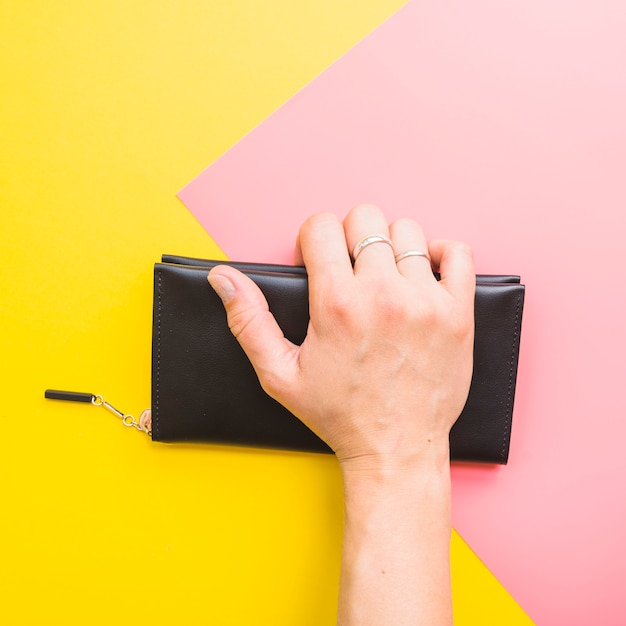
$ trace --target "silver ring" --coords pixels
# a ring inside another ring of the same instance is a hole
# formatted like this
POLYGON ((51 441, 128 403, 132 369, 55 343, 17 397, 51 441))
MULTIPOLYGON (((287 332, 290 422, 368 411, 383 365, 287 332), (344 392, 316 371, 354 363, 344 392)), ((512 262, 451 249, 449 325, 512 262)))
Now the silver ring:
POLYGON ((395 260, 396 264, 407 257, 411 257, 415 256, 424 257, 430 263, 431 260, 429 255, 423 251, 417 250, 408 250, 395 256, 395 260))
POLYGON ((373 234, 365 237, 360 240, 356 245, 353 250, 352 254, 353 262, 355 262, 358 257, 363 250, 370 245, 377 243, 384 243, 389 245, 393 249, 393 243, 389 238, 382 235, 377 234, 373 234))

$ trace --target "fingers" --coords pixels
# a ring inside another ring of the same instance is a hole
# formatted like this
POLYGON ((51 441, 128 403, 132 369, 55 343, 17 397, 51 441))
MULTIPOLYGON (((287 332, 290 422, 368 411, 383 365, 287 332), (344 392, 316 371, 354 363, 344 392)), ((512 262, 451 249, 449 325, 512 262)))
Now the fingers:
POLYGON ((319 213, 306 220, 300 230, 296 244, 296 262, 300 261, 305 265, 309 279, 309 301, 314 302, 323 301, 323 293, 337 288, 353 277, 352 268, 342 224, 334 214, 328 213, 319 213))
MULTIPOLYGON (((343 223, 348 250, 352 255, 355 251, 355 247, 366 237, 371 236, 378 236, 389 239, 389 230, 385 216, 379 208, 373 205, 363 204, 355 207, 348 213, 343 223)), ((393 247, 381 239, 355 252, 357 257, 354 262, 354 272, 357 276, 360 273, 375 275, 396 273, 393 247)))
POLYGON ((272 391, 280 388, 295 375, 295 358, 298 348, 286 339, 270 311, 266 300, 260 289, 249 277, 229 266, 215 266, 208 275, 209 282, 224 303, 230 329, 239 342, 252 364, 262 385, 270 395, 274 395, 272 391))
POLYGON ((475 277, 472 251, 466 244, 445 240, 428 242, 420 225, 412 219, 399 219, 388 227, 384 214, 376 206, 366 204, 356 206, 348 213, 342 225, 334 215, 329 213, 320 213, 307 220, 301 228, 296 244, 296 264, 304 263, 309 274, 311 298, 333 285, 340 287, 352 274, 377 275, 398 273, 411 280, 434 280, 432 270, 439 270, 441 274, 441 285, 454 295, 473 302, 475 290, 475 277), (349 258, 356 245, 365 237, 371 235, 390 238, 392 246, 382 241, 369 244, 358 253, 358 257, 351 271, 349 258), (396 261, 396 257, 407 252, 414 253, 396 261))
POLYGON ((434 280, 430 261, 428 257, 420 254, 428 255, 428 244, 421 226, 413 220, 407 219, 400 219, 390 225, 390 232, 396 256, 406 253, 412 254, 396 261, 398 272, 409 279, 425 279, 430 281, 434 280))
POLYGON ((476 281, 472 250, 467 244, 454 241, 437 240, 429 242, 428 247, 433 267, 440 272, 441 276, 440 284, 448 290, 451 294, 467 303, 473 303, 475 295, 475 289, 476 281))
POLYGON ((348 274, 350 269, 350 261, 343 228, 337 217, 331 213, 323 212, 314 215, 307 219, 300 229, 296 244, 296 259, 301 259, 306 266, 309 273, 318 273, 331 267, 336 271, 348 274))
POLYGON ((300 233, 298 233, 296 238, 296 242, 294 252, 294 260, 293 262, 295 266, 304 266, 304 261, 301 248, 300 233))

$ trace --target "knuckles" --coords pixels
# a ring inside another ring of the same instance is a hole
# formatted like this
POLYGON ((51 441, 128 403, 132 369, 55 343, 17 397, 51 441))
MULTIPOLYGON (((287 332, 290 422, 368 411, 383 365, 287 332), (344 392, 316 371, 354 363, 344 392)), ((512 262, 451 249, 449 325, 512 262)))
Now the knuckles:
POLYGON ((371 203, 361 203, 354 206, 349 213, 350 217, 367 218, 373 217, 378 218, 382 217, 384 220, 384 216, 381 210, 378 206, 371 203))
POLYGON ((300 236, 305 236, 309 233, 321 227, 328 225, 334 225, 340 222, 334 213, 324 211, 312 215, 307 218, 300 228, 300 236))
POLYGON ((473 249, 468 243, 459 241, 457 243, 456 241, 456 246, 460 253, 462 253, 468 256, 473 257, 473 249))
POLYGON ((334 292, 326 301, 327 309, 332 316, 343 321, 347 321, 354 316, 356 310, 355 301, 346 294, 334 292))
POLYGON ((459 241, 455 241, 451 243, 457 255, 466 257, 469 262, 473 263, 473 249, 468 243, 459 241))
POLYGON ((470 339, 473 339, 474 333, 474 320, 472 314, 461 311, 456 314, 451 316, 448 327, 451 335, 460 342, 463 342, 470 339))
POLYGON ((418 328, 446 334, 454 340, 463 341, 473 337, 474 323, 472 310, 448 296, 437 292, 438 287, 419 293, 402 284, 382 280, 357 290, 344 288, 326 289, 321 309, 324 313, 324 318, 335 327, 358 336, 364 336, 377 332, 408 330, 418 328))
POLYGON ((413 239, 416 237, 424 238, 424 232, 421 224, 410 218, 398 218, 390 227, 393 233, 404 233, 413 239))

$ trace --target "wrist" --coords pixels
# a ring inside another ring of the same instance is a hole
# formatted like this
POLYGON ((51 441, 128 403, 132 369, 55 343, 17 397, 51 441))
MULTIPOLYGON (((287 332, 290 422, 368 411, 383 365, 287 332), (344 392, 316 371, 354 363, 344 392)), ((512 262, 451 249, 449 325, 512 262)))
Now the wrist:
POLYGON ((351 505, 360 501, 371 501, 376 498, 386 499, 391 498, 405 503, 409 500, 426 498, 432 501, 440 501, 443 505, 450 500, 450 474, 449 451, 447 445, 445 450, 437 450, 428 455, 422 454, 396 456, 392 458, 371 456, 354 458, 340 461, 346 505, 351 505))
POLYGON ((388 482, 392 482, 406 478, 433 476, 449 476, 450 470, 450 460, 449 439, 447 435, 438 440, 430 439, 424 445, 391 451, 372 451, 365 453, 349 455, 337 454, 344 481, 366 481, 383 485, 388 482))

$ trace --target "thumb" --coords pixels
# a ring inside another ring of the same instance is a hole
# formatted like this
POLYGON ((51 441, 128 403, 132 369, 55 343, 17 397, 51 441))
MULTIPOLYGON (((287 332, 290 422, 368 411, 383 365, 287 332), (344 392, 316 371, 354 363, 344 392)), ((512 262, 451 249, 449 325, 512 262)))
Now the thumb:
POLYGON ((298 347, 285 338, 269 308, 267 301, 260 289, 249 277, 232 267, 221 265, 213 268, 208 275, 208 281, 222 301, 226 310, 229 328, 244 350, 255 370, 263 387, 268 394, 274 397, 282 390, 289 379, 293 379, 298 347))

